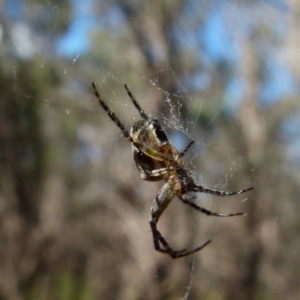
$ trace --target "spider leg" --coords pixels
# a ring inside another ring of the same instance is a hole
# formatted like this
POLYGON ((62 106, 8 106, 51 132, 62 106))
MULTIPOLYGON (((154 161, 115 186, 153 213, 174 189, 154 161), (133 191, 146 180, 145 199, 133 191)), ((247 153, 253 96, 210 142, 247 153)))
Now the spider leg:
POLYGON ((161 215, 166 208, 173 199, 175 195, 172 191, 171 187, 171 183, 167 182, 163 186, 156 197, 151 208, 150 225, 153 237, 154 246, 157 251, 170 255, 174 259, 186 256, 201 250, 211 242, 211 239, 202 245, 192 250, 188 251, 184 249, 177 251, 173 250, 169 244, 166 240, 157 229, 157 223, 161 215))
POLYGON ((157 251, 168 254, 174 259, 182 257, 187 256, 201 250, 211 242, 211 240, 209 240, 202 245, 192 250, 188 251, 186 250, 188 249, 178 250, 176 251, 172 249, 165 239, 157 229, 156 226, 156 222, 152 221, 150 221, 151 229, 153 234, 154 246, 157 251), (160 246, 162 245, 163 247, 160 246))
POLYGON ((125 138, 126 138, 131 142, 135 144, 133 140, 130 136, 129 132, 127 130, 121 122, 114 112, 111 111, 99 93, 94 82, 92 82, 92 87, 93 85, 94 92, 97 98, 99 103, 106 112, 111 119, 120 129, 125 138))
POLYGON ((152 170, 148 172, 147 171, 147 175, 150 177, 155 177, 159 176, 164 175, 167 173, 167 168, 161 168, 159 169, 152 170))
POLYGON ((139 112, 141 117, 146 120, 150 119, 149 118, 142 108, 141 107, 134 97, 126 84, 124 84, 126 90, 128 94, 128 95, 136 108, 139 112))
POLYGON ((189 149, 194 143, 194 140, 192 140, 184 149, 181 153, 180 151, 180 156, 183 157, 189 149))
POLYGON ((222 213, 218 213, 212 212, 204 208, 203 208, 191 201, 192 198, 186 198, 182 196, 178 197, 182 202, 203 213, 210 216, 227 217, 237 216, 242 215, 247 215, 243 213, 232 213, 228 214, 222 213))
MULTIPOLYGON (((122 132, 123 136, 139 149, 144 149, 145 152, 150 152, 151 154, 154 150, 151 148, 145 145, 133 140, 126 128, 124 126, 114 112, 111 111, 99 93, 94 82, 92 82, 92 87, 93 85, 94 92, 97 98, 99 103, 106 112, 113 122, 119 127, 122 132)), ((154 153, 158 156, 160 154, 154 153)), ((160 158, 161 160, 163 159, 161 158, 160 158)))
POLYGON ((191 191, 195 192, 199 192, 206 193, 219 196, 228 196, 240 194, 244 193, 253 189, 254 189, 254 187, 246 188, 247 189, 242 189, 238 191, 228 192, 211 189, 205 188, 202 186, 201 186, 196 185, 191 188, 191 191))

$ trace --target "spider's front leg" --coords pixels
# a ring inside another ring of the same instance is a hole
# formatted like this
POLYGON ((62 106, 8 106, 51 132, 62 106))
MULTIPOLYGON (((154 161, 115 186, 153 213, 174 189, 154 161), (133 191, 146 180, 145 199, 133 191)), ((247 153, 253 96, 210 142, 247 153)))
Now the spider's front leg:
POLYGON ((173 250, 165 239, 157 229, 157 223, 161 215, 166 208, 175 196, 171 188, 171 183, 167 181, 160 190, 153 203, 151 210, 150 224, 153 236, 154 246, 157 251, 168 254, 173 258, 179 258, 196 252, 202 249, 212 241, 209 240, 201 246, 189 251, 185 249, 177 251, 173 250))

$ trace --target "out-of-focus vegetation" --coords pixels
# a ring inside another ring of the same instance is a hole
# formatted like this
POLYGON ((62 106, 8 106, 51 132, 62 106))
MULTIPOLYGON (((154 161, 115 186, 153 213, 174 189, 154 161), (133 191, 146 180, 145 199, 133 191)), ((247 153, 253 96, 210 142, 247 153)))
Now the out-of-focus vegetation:
POLYGON ((125 0, 80 2, 72 1, 23 1, 0 2, 1 45, 0 81, 0 299, 18 300, 25 299, 175 299, 251 300, 298 299, 300 292, 299 227, 300 180, 299 157, 299 128, 300 94, 297 85, 300 75, 300 2, 291 0, 286 3, 257 1, 143 1, 125 0), (146 112, 156 114, 181 129, 197 142, 187 157, 199 183, 211 188, 234 190, 255 185, 255 190, 245 195, 219 199, 200 195, 197 201, 212 211, 227 212, 249 212, 247 217, 225 218, 203 217, 175 199, 157 224, 174 248, 195 247, 212 237, 213 243, 195 256, 174 261, 154 250, 148 221, 151 204, 162 183, 142 182, 133 161, 129 142, 120 136, 119 131, 98 105, 91 88, 91 81, 96 81, 101 94, 128 128, 139 115, 130 104, 122 84, 127 83, 146 112), (70 57, 59 54, 57 44, 69 30, 80 30, 81 23, 76 23, 78 11, 94 25, 90 27, 88 50, 70 57), (207 26, 220 11, 221 27, 233 43, 227 51, 221 48, 222 55, 213 55, 208 46, 207 26), (288 83, 292 89, 282 92, 282 87, 288 83))

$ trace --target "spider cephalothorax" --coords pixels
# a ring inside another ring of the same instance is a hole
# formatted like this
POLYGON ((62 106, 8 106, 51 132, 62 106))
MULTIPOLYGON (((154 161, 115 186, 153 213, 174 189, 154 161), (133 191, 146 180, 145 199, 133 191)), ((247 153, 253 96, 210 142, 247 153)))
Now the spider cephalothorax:
POLYGON ((186 168, 182 158, 195 141, 190 142, 182 152, 179 152, 169 140, 165 131, 160 123, 157 119, 147 115, 141 108, 126 85, 125 88, 133 104, 139 112, 142 119, 134 123, 129 133, 115 114, 110 110, 98 92, 93 82, 93 88, 99 103, 109 116, 114 123, 121 129, 123 135, 131 142, 134 159, 142 180, 153 181, 165 180, 164 184, 158 193, 152 205, 151 209, 150 224, 153 236, 154 246, 157 251, 168 254, 173 258, 179 258, 197 252, 203 248, 212 241, 209 240, 201 246, 189 251, 185 249, 178 251, 173 250, 165 239, 157 229, 157 223, 161 215, 171 201, 176 196, 184 203, 205 214, 211 216, 228 217, 242 215, 244 213, 233 213, 229 214, 217 213, 212 212, 199 206, 192 201, 194 197, 188 196, 188 192, 198 192, 207 193, 219 196, 229 196, 243 193, 253 189, 252 187, 233 192, 228 192, 209 189, 195 183, 190 171, 186 168))

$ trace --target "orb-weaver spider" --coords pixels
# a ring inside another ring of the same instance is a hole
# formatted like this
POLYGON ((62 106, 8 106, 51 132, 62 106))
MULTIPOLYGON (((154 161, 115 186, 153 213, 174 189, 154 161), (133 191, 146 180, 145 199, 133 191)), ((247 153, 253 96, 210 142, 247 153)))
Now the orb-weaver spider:
POLYGON ((173 250, 167 241, 157 229, 157 223, 160 217, 170 202, 176 196, 184 203, 201 212, 210 216, 229 217, 233 216, 244 215, 243 213, 232 213, 228 214, 220 213, 215 213, 203 208, 192 202, 193 197, 187 195, 188 192, 194 192, 207 193, 219 196, 229 196, 244 193, 255 188, 252 187, 233 192, 228 192, 209 189, 195 183, 190 171, 186 168, 182 158, 195 141, 190 142, 182 152, 179 152, 170 142, 165 131, 157 118, 147 115, 142 109, 125 83, 125 88, 133 104, 138 111, 142 119, 134 123, 128 132, 117 116, 109 108, 97 90, 95 83, 92 83, 95 95, 98 99, 99 103, 111 119, 121 130, 125 138, 131 142, 134 159, 142 180, 155 181, 164 180, 165 183, 160 190, 153 203, 151 209, 150 224, 152 232, 155 249, 160 252, 168 254, 173 258, 183 257, 196 252, 202 249, 212 241, 210 239, 202 245, 194 249, 189 251, 185 249, 177 251, 173 250))

